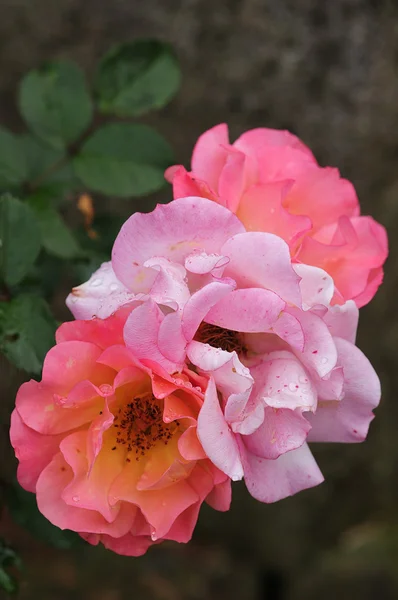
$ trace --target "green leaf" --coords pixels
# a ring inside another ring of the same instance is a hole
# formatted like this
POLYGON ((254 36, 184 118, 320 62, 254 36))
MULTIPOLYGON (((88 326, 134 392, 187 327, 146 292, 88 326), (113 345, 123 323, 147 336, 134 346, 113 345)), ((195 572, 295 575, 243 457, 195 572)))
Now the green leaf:
POLYGON ((46 302, 41 297, 25 294, 18 297, 7 303, 0 303, 0 349, 15 366, 31 373, 40 374, 44 357, 54 342, 56 323, 46 302))
POLYGON ((73 191, 76 187, 77 181, 70 163, 64 150, 54 148, 41 140, 29 134, 24 134, 19 138, 23 148, 28 168, 28 174, 27 179, 33 188, 37 190, 42 195, 45 193, 55 201, 64 195, 68 191, 73 191))
POLYGON ((60 258, 69 259, 79 255, 80 250, 76 240, 56 209, 52 205, 45 196, 36 195, 28 200, 29 204, 33 210, 40 228, 43 247, 51 254, 60 258))
POLYGON ((27 124, 35 134, 55 147, 61 149, 78 138, 90 124, 92 117, 92 102, 87 90, 84 76, 80 69, 73 62, 55 61, 46 64, 42 68, 30 72, 22 79, 19 96, 19 105, 21 113, 27 124))
POLYGON ((131 43, 123 43, 113 48, 105 55, 100 64, 95 84, 95 88, 99 109, 105 113, 110 113, 123 117, 137 116, 154 109, 160 108, 167 104, 176 93, 179 87, 181 76, 179 66, 172 48, 167 44, 154 40, 138 40, 131 43))
POLYGON ((6 498, 8 507, 11 514, 16 523, 26 529, 36 537, 51 545, 61 549, 68 549, 81 541, 81 539, 76 533, 67 530, 63 531, 51 524, 38 510, 35 495, 22 489, 16 482, 14 485, 7 487, 7 494, 6 498))
POLYGON ((12 548, 11 549, 4 540, 0 539, 0 589, 2 589, 9 594, 15 594, 18 590, 18 583, 14 576, 9 574, 6 569, 13 568, 21 569, 22 565, 22 562, 20 558, 12 548))
POLYGON ((18 138, 6 129, 0 127, 0 189, 5 191, 22 183, 27 178, 28 174, 26 161, 22 146, 18 138))
POLYGON ((92 190, 100 192, 104 194, 125 197, 145 195, 160 189, 165 183, 164 176, 164 171, 173 161, 172 150, 162 136, 146 125, 126 123, 111 123, 97 130, 87 141, 83 146, 79 155, 74 158, 74 166, 77 174, 85 185, 92 190))
POLYGON ((8 194, 4 194, 0 199, 0 277, 4 280, 7 285, 13 286, 22 280, 36 259, 40 251, 41 241, 40 231, 34 213, 30 207, 8 194))

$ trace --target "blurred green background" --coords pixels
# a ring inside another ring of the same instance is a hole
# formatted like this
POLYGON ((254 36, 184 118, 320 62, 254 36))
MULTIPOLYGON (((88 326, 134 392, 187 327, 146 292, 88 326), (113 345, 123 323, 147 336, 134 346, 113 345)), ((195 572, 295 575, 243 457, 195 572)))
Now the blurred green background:
MULTIPOLYGON (((398 203, 398 3, 384 0, 195 0, 0 0, 0 124, 20 131, 22 126, 16 107, 16 92, 20 76, 46 59, 61 58, 76 60, 90 76, 99 57, 114 43, 148 35, 172 43, 181 62, 183 78, 181 91, 169 106, 143 120, 159 130, 173 146, 178 160, 188 166, 194 142, 202 131, 222 121, 228 122, 233 140, 245 129, 261 126, 289 129, 301 137, 312 149, 322 165, 334 165, 356 186, 364 214, 370 214, 389 228, 391 251, 384 284, 371 305, 361 310, 358 344, 374 365, 382 380, 383 398, 366 443, 358 446, 319 445, 313 448, 326 479, 325 484, 269 507, 252 500, 242 484, 235 484, 232 510, 225 515, 204 508, 193 541, 187 546, 163 544, 139 559, 129 559, 83 545, 71 550, 58 550, 41 543, 3 513, 0 533, 19 553, 24 561, 19 596, 20 600, 123 600, 133 598, 137 600, 333 600, 395 600, 398 596, 398 411, 394 393, 398 386, 398 320, 396 316, 398 203)), ((1 358, 2 433, 0 441, 2 477, 9 478, 15 467, 8 441, 8 415, 18 386, 25 377, 1 358)), ((109 210, 124 217, 136 210, 151 210, 157 201, 165 202, 172 196, 166 187, 162 193, 138 200, 113 200, 106 207, 102 198, 94 196, 97 215, 109 210)), ((60 281, 54 307, 58 319, 70 319, 62 301, 73 280, 60 281)))

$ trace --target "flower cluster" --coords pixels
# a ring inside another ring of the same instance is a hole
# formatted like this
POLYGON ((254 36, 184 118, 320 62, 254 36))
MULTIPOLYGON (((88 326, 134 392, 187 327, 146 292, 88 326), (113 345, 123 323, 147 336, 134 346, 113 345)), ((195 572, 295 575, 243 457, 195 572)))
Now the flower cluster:
POLYGON ((111 261, 102 265, 87 282, 73 289, 66 302, 76 320, 62 325, 57 332, 57 343, 44 362, 42 382, 31 381, 20 387, 12 419, 11 438, 19 463, 18 478, 23 487, 36 493, 39 509, 54 525, 76 531, 91 544, 101 543, 120 554, 139 556, 152 544, 168 539, 183 542, 190 540, 203 500, 218 510, 229 510, 231 482, 243 478, 251 495, 263 502, 274 502, 322 482, 322 475, 307 442, 358 442, 364 440, 380 397, 379 380, 368 360, 355 345, 359 307, 371 299, 381 281, 387 247, 384 229, 369 217, 360 217, 354 188, 333 169, 320 169, 310 151, 292 134, 270 130, 251 130, 230 146, 223 124, 202 135, 195 148, 191 174, 178 166, 168 170, 176 199, 148 214, 135 213, 125 222, 114 244, 111 261))

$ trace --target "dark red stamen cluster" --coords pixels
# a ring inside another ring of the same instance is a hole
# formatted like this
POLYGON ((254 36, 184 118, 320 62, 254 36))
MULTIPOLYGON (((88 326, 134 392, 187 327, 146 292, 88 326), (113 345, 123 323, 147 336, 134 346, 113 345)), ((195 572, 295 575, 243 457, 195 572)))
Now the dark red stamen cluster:
MULTIPOLYGON (((135 450, 136 460, 145 455, 157 442, 162 441, 166 446, 180 424, 178 420, 168 424, 163 421, 163 413, 160 401, 151 394, 148 394, 142 397, 136 397, 124 407, 119 409, 114 419, 114 426, 117 430, 116 444, 124 446, 129 453, 135 450)), ((118 446, 114 446, 111 450, 116 450, 118 446)), ((130 462, 129 458, 125 459, 130 462)))
POLYGON ((206 343, 216 348, 220 348, 223 350, 230 352, 236 351, 239 355, 248 352, 238 332, 222 328, 208 323, 202 322, 195 336, 195 340, 204 343, 206 343))

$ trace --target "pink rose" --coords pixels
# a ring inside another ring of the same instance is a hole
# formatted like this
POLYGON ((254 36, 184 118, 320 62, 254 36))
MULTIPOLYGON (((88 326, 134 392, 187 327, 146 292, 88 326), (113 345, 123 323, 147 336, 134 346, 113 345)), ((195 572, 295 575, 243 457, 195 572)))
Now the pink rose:
MULTIPOLYGON (((209 380, 198 420, 198 436, 207 455, 219 469, 234 480, 244 477, 250 493, 261 501, 272 502, 322 482, 322 476, 307 445, 307 441, 358 442, 364 440, 380 397, 379 381, 369 362, 354 344, 359 311, 353 301, 331 307, 334 290, 333 279, 320 268, 302 264, 292 264, 288 244, 272 233, 247 232, 236 216, 224 207, 203 198, 183 198, 166 205, 160 205, 150 214, 134 214, 123 226, 113 247, 112 264, 115 277, 130 293, 140 298, 127 320, 124 330, 125 343, 135 356, 156 362, 172 375, 188 369, 209 380)), ((80 296, 72 307, 79 313, 80 296)), ((101 304, 103 311, 108 300, 104 297, 101 304)))
POLYGON ((197 417, 203 402, 202 386, 205 380, 184 367, 177 378, 172 377, 153 361, 138 361, 124 343, 123 327, 132 307, 128 305, 106 320, 78 321, 63 324, 57 331, 57 345, 50 350, 44 362, 42 382, 30 381, 20 387, 11 421, 11 440, 19 460, 18 479, 23 488, 36 493, 39 510, 54 524, 61 528, 76 531, 91 544, 103 543, 106 547, 120 554, 136 556, 144 554, 150 545, 167 539, 186 543, 191 537, 203 500, 218 510, 228 510, 230 502, 230 480, 208 460, 196 435, 197 417))
POLYGON ((182 166, 170 167, 166 172, 166 178, 173 183, 174 197, 201 196, 214 200, 237 214, 247 230, 275 233, 287 241, 294 262, 321 267, 333 277, 336 289, 333 304, 353 299, 360 308, 371 300, 383 278, 382 266, 388 254, 386 230, 370 217, 359 216, 360 208, 354 188, 350 182, 340 177, 337 169, 320 167, 309 149, 295 136, 288 132, 262 128, 247 131, 230 145, 227 125, 221 124, 200 135, 193 152, 191 173, 182 166))

